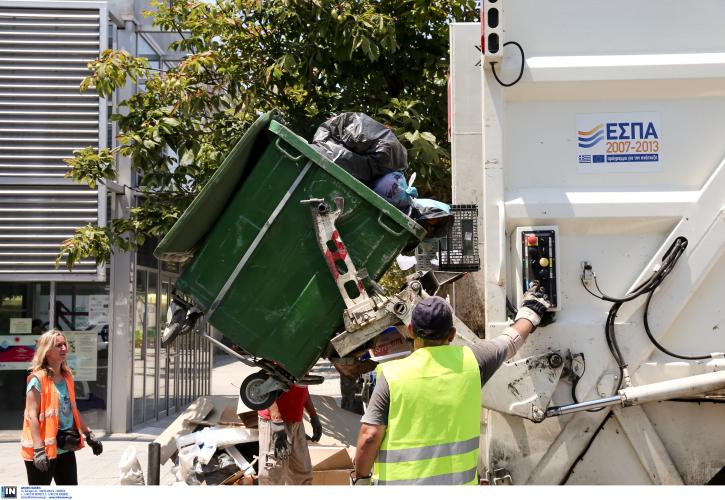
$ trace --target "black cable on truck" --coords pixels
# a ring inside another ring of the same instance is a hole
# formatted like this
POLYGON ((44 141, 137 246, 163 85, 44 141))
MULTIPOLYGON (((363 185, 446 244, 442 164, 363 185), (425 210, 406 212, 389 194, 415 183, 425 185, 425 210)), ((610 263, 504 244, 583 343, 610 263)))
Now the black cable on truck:
POLYGON ((711 355, 706 355, 688 356, 675 353, 667 349, 657 342, 650 330, 648 322, 648 309, 653 293, 654 292, 650 292, 647 297, 645 304, 643 318, 645 331, 652 344, 660 351, 672 357, 687 360, 702 360, 711 358, 711 355))
POLYGON ((643 315, 644 325, 647 336, 656 348, 667 355, 681 359, 692 360, 709 359, 711 355, 686 356, 669 351, 656 341, 650 330, 648 320, 648 310, 653 294, 671 272, 688 245, 687 238, 677 237, 662 258, 662 263, 652 276, 624 297, 619 298, 610 296, 602 292, 594 274, 594 280, 599 296, 588 288, 582 276, 581 281, 588 293, 604 301, 612 302, 605 325, 605 337, 608 347, 620 370, 620 387, 621 387, 624 370, 627 366, 616 339, 615 323, 618 312, 623 304, 641 296, 647 294, 643 315))
POLYGON ((525 56, 524 51, 521 45, 517 42, 513 41, 510 41, 503 44, 503 47, 513 44, 518 48, 521 54, 521 64, 520 71, 516 79, 509 83, 505 83, 501 81, 496 73, 495 66, 496 62, 490 62, 492 73, 495 79, 501 86, 506 87, 510 87, 514 85, 520 81, 523 75, 524 70, 525 66, 525 56))

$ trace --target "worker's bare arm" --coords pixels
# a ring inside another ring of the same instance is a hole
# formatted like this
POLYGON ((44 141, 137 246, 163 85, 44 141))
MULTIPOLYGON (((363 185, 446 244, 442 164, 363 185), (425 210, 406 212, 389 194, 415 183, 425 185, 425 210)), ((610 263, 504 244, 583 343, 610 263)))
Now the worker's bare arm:
POLYGON ((371 475, 372 468, 374 461, 384 437, 386 429, 386 425, 373 425, 362 423, 358 438, 355 459, 355 473, 356 477, 367 477, 371 475))
POLYGON ((304 408, 307 413, 310 417, 314 416, 317 414, 316 409, 310 395, 308 393, 305 403, 304 408))
POLYGON ((283 422, 283 419, 276 402, 275 402, 269 407, 270 417, 272 422, 283 422))

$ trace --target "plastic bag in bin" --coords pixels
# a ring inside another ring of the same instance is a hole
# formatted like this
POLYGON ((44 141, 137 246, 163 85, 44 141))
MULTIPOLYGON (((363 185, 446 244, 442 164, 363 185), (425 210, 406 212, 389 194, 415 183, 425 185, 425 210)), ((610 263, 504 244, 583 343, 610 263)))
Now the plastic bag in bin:
POLYGON ((427 199, 415 199, 413 203, 413 209, 410 217, 427 230, 426 238, 440 238, 446 236, 448 232, 450 224, 453 222, 454 218, 450 211, 450 206, 437 200, 427 199))
POLYGON ((312 146, 321 153, 359 180, 367 184, 384 175, 394 171, 404 171, 408 168, 407 151, 390 129, 363 113, 357 112, 345 112, 329 119, 318 128, 313 137, 312 146))
POLYGON ((385 175, 377 179, 373 182, 373 190, 391 204, 406 214, 410 214, 411 205, 414 197, 419 196, 416 187, 409 187, 404 175, 400 172, 395 171, 385 175))

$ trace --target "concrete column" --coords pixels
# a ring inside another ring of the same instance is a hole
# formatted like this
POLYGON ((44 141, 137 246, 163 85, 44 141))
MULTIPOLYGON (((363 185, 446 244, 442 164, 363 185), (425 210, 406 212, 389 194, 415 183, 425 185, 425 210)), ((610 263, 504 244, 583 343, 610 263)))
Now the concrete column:
MULTIPOLYGON (((111 357, 110 374, 111 393, 108 408, 110 431, 123 433, 130 431, 132 423, 131 404, 132 399, 133 329, 133 313, 134 267, 135 253, 115 252, 111 260, 112 320, 110 330, 111 357)), ((118 49, 125 50, 132 54, 136 54, 136 23, 127 19, 117 32, 118 49)), ((124 193, 115 195, 114 218, 127 217, 133 204, 132 191, 126 188, 124 193)), ((123 186, 132 186, 132 177, 129 158, 117 157, 118 183, 123 186)), ((121 102, 136 93, 136 86, 130 84, 116 92, 114 105, 121 102)), ((123 114, 123 108, 118 110, 123 114)))

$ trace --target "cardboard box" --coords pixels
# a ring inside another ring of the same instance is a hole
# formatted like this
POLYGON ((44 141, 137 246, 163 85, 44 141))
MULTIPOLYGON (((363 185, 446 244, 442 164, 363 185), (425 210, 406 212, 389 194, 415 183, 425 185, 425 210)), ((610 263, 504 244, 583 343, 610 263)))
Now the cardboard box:
POLYGON ((313 471, 312 485, 349 485, 350 477, 350 472, 354 469, 352 460, 354 449, 340 446, 317 446, 309 446, 310 455, 313 471))
POLYGON ((312 485, 350 485, 350 470, 313 471, 312 485))
POLYGON ((394 325, 375 338, 373 347, 369 351, 372 360, 378 362, 382 362, 405 357, 411 354, 411 345, 404 334, 399 331, 394 325))
POLYGON ((252 428, 258 427, 258 415, 256 411, 251 410, 245 405, 240 397, 238 397, 236 412, 236 414, 245 427, 252 428))

